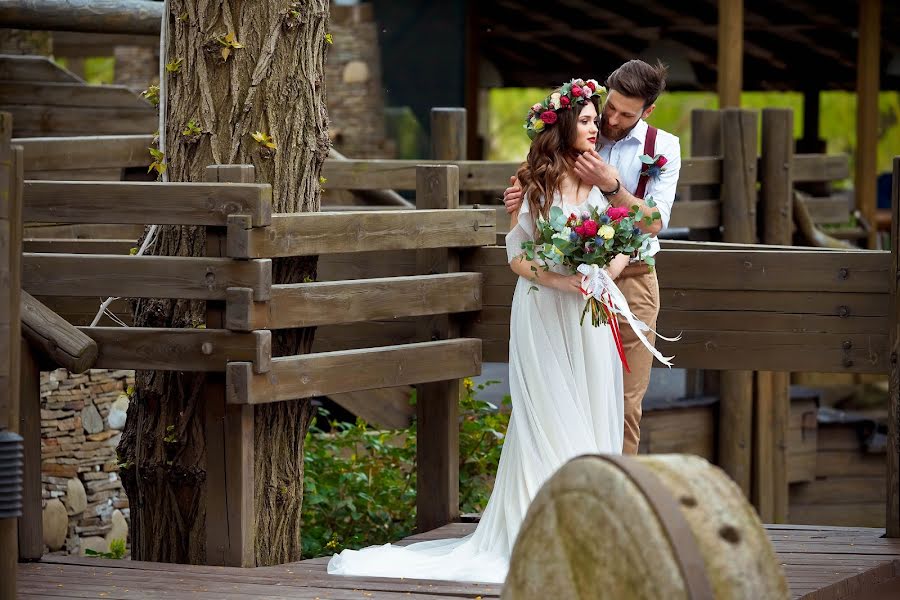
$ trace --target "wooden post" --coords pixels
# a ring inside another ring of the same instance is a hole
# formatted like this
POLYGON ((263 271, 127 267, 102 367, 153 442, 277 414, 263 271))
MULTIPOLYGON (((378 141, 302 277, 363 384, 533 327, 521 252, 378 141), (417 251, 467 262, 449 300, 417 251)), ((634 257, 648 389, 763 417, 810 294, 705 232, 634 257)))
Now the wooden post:
MULTIPOLYGON (((255 540, 255 492, 254 471, 255 427, 253 406, 226 404, 225 373, 209 373, 205 384, 207 463, 206 520, 207 563, 212 565, 256 567, 255 540)), ((212 182, 253 183, 256 179, 253 165, 213 165, 206 168, 206 180, 212 182)), ((206 236, 207 256, 226 256, 226 227, 207 227, 206 236)), ((225 328, 225 305, 220 302, 207 302, 206 328, 225 328)))
POLYGON ((900 362, 897 357, 900 352, 900 294, 898 294, 898 280, 900 280, 900 157, 895 157, 893 162, 891 243, 892 263, 892 272, 890 294, 891 305, 889 311, 891 321, 889 332, 891 353, 890 358, 887 463, 886 480, 887 484, 886 529, 887 536, 894 538, 900 537, 900 362))
MULTIPOLYGON (((461 388, 459 379, 417 385, 417 531, 428 531, 459 519, 459 436, 458 407, 461 388)), ((454 209, 459 207, 459 169, 454 165, 417 166, 416 206, 420 209, 454 209)), ((459 257, 457 251, 446 249, 422 250, 417 253, 417 272, 422 275, 459 271, 459 257)), ((419 321, 419 339, 423 341, 448 339, 458 337, 460 328, 457 320, 447 315, 437 315, 419 321)))
POLYGON ((466 160, 466 110, 462 108, 432 108, 431 115, 431 138, 432 156, 433 160, 448 161, 466 160))
POLYGON ((41 440, 40 389, 41 365, 37 354, 26 341, 21 340, 20 387, 20 433, 24 439, 23 510, 18 525, 18 555, 20 560, 27 561, 38 560, 42 557, 44 548, 42 522, 41 440))
POLYGON ((38 3, 27 0, 15 0, 0 4, 0 21, 7 27, 23 29, 75 31, 94 33, 115 33, 126 34, 159 35, 163 5, 139 0, 123 0, 98 2, 91 0, 42 0, 38 3))
MULTIPOLYGON (((696 109, 691 112, 691 157, 721 157, 721 140, 722 114, 719 110, 696 109)), ((713 396, 718 394, 720 372, 712 370, 686 369, 686 393, 688 397, 697 397, 707 395, 713 396)), ((690 200, 721 199, 720 185, 692 185, 690 189, 690 200)), ((688 238, 693 241, 710 241, 719 234, 711 230, 701 230, 691 229, 688 238)))
MULTIPOLYGON (((722 179, 722 221, 723 241, 735 243, 756 243, 757 116, 754 111, 735 109, 725 109, 722 113, 722 142, 723 156, 722 179)), ((751 498, 751 451, 753 428, 753 375, 751 371, 726 371, 721 374, 719 425, 719 465, 736 481, 747 497, 751 498)))
POLYGON ((877 240, 877 232, 875 225, 877 178, 878 130, 879 126, 878 97, 880 86, 880 45, 881 0, 860 0, 859 5, 857 72, 857 146, 855 166, 855 191, 856 205, 866 220, 872 227, 868 237, 868 248, 875 249, 877 240))
MULTIPOLYGON (((758 452, 754 472, 760 515, 764 522, 786 523, 789 501, 789 488, 787 472, 787 452, 790 411, 790 374, 786 372, 759 372, 757 376, 757 405, 755 446, 758 452)), ((760 201, 763 213, 763 244, 792 245, 793 185, 791 168, 794 154, 793 113, 790 109, 763 109, 762 114, 762 150, 760 178, 760 201)))
MULTIPOLYGON (((19 421, 20 313, 22 230, 23 226, 22 211, 23 160, 21 148, 10 146, 13 127, 12 114, 0 112, 0 431, 7 430, 13 433, 19 433, 19 421)), ((16 596, 16 562, 18 539, 16 517, 0 519, 0 600, 13 600, 16 596)), ((14 482, 8 491, 13 491, 17 486, 14 482)))
POLYGON ((720 108, 739 107, 742 88, 743 32, 743 0, 718 0, 719 13, 718 18, 718 32, 717 89, 720 108))

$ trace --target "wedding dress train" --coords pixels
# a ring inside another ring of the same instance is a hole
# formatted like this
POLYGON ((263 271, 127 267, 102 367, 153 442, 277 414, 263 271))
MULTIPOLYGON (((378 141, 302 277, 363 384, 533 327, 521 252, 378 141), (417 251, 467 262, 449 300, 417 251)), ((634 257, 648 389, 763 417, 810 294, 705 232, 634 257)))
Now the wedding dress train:
MULTIPOLYGON (((533 285, 531 281, 519 277, 513 296, 510 324, 509 376, 512 410, 491 497, 475 532, 463 538, 420 542, 404 547, 389 544, 342 552, 331 559, 327 567, 330 574, 502 583, 508 570, 509 557, 519 529, 532 499, 545 481, 569 459, 584 453, 621 453, 623 438, 623 408, 622 367, 608 326, 593 327, 587 317, 583 326, 579 323, 584 302, 581 295, 533 285)), ((505 237, 509 259, 520 253, 521 242, 532 238, 533 224, 526 201, 520 212, 518 225, 505 237)), ((606 210, 606 200, 595 187, 585 202, 606 210)), ((584 209, 562 203, 558 195, 553 202, 568 211, 584 209)))

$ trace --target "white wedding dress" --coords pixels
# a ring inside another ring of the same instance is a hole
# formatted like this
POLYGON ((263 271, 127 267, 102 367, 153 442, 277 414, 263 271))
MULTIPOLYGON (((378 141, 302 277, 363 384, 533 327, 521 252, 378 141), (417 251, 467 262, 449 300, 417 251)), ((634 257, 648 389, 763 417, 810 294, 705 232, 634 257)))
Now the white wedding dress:
MULTIPOLYGON (((502 583, 506 576, 513 544, 531 501, 545 481, 570 458, 587 453, 621 454, 623 439, 623 393, 621 364, 608 326, 593 327, 587 315, 583 326, 579 324, 584 301, 580 294, 562 292, 544 287, 529 292, 533 282, 519 277, 512 301, 510 328, 509 373, 512 410, 492 494, 475 532, 463 538, 420 542, 404 547, 387 544, 358 550, 344 550, 328 562, 328 574, 502 583)), ((533 221, 526 201, 519 213, 518 225, 505 237, 509 259, 521 253, 521 242, 533 238, 533 221)), ((557 194, 553 203, 572 213, 589 203, 605 211, 608 202, 596 186, 584 204, 576 207, 562 202, 557 194)))

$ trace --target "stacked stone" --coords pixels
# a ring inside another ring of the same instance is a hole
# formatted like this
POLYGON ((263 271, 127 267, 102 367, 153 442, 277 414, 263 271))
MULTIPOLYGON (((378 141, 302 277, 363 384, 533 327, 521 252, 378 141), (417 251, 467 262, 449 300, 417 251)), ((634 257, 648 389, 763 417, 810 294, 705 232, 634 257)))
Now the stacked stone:
POLYGON ((118 464, 116 452, 128 405, 127 389, 134 383, 134 371, 93 370, 76 376, 60 369, 42 373, 41 390, 42 470, 44 540, 50 552, 82 553, 88 548, 100 552, 108 551, 110 542, 115 539, 127 540, 129 511, 127 499, 118 476, 118 464))

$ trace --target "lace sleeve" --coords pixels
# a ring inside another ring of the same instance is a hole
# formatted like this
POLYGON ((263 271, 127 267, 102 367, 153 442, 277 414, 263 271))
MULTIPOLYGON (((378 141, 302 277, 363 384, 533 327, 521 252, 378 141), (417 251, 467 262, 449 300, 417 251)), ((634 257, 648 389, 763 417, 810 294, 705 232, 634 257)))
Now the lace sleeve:
POLYGON ((534 240, 534 224, 531 216, 527 199, 524 199, 519 211, 517 224, 505 235, 505 244, 509 263, 510 262, 525 251, 522 247, 523 242, 534 240))

